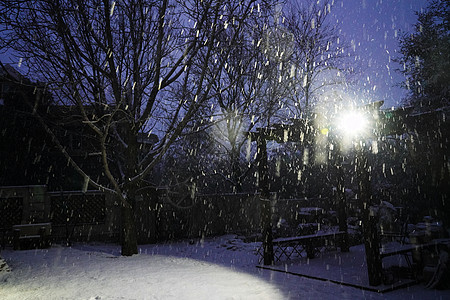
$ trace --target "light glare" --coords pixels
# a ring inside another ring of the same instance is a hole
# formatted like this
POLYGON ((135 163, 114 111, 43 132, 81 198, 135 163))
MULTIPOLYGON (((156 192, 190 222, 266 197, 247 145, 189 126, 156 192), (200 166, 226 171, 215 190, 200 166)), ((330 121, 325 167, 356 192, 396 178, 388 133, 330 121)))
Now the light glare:
POLYGON ((368 123, 367 119, 363 113, 358 111, 350 111, 342 114, 338 120, 338 128, 341 133, 348 136, 356 136, 364 132, 367 128, 368 123))

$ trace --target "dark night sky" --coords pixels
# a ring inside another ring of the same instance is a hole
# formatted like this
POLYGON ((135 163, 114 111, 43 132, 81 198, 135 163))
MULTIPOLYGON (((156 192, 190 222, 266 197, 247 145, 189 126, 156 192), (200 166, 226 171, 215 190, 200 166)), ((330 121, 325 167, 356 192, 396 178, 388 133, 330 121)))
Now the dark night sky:
MULTIPOLYGON (((402 82, 402 75, 395 71, 399 66, 389 59, 397 56, 398 47, 398 38, 402 32, 412 32, 414 23, 418 20, 415 12, 427 7, 428 0, 333 0, 332 20, 342 31, 343 40, 351 45, 352 54, 356 55, 354 83, 351 87, 350 97, 355 98, 351 101, 356 103, 365 102, 371 102, 379 100, 385 100, 385 108, 400 105, 401 100, 406 94, 405 90, 395 86, 402 82)), ((11 63, 18 67, 18 61, 12 61, 6 54, 0 54, 0 60, 5 63, 11 63)))
POLYGON ((395 86, 402 81, 403 76, 395 71, 400 66, 390 60, 398 55, 399 44, 398 39, 402 32, 412 32, 417 19, 415 12, 427 7, 429 1, 423 0, 334 0, 332 14, 342 32, 344 40, 349 43, 357 58, 356 63, 356 86, 353 87, 355 96, 365 98, 361 101, 370 102, 380 100, 385 100, 384 108, 399 105, 401 100, 406 94, 405 90, 395 86))

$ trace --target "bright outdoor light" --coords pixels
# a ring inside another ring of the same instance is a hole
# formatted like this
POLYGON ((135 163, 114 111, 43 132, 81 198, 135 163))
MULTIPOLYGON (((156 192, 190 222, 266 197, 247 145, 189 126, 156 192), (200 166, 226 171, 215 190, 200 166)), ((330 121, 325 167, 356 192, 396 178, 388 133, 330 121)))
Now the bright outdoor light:
POLYGON ((337 121, 337 127, 340 132, 344 135, 352 137, 357 136, 361 134, 367 130, 368 125, 368 121, 365 115, 360 111, 350 111, 342 113, 338 118, 337 121))

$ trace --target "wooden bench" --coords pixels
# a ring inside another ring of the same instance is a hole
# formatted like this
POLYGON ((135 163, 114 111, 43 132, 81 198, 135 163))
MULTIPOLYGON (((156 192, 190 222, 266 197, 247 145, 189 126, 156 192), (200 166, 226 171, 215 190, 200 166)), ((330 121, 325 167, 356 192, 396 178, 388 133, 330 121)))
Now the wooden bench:
MULTIPOLYGON (((343 238, 346 233, 342 231, 338 231, 340 232, 315 234, 295 237, 279 238, 273 240, 274 256, 275 261, 281 261, 283 258, 287 260, 291 259, 292 255, 296 254, 300 257, 304 256, 305 251, 308 258, 314 258, 316 254, 320 252, 323 247, 326 251, 332 250, 336 250, 338 245, 341 243, 343 238)), ((263 244, 257 250, 257 254, 260 255, 259 263, 261 262, 263 257, 263 244)))
POLYGON ((37 223, 33 224, 27 224, 13 225, 13 244, 14 250, 33 248, 45 248, 50 246, 51 227, 51 223, 37 223))

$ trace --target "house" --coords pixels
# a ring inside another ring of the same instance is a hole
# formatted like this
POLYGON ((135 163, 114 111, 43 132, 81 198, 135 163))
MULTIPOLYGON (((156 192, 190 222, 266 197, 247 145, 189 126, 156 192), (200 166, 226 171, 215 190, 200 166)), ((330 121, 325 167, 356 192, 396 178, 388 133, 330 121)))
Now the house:
POLYGON ((45 92, 45 87, 39 84, 34 84, 9 65, 0 64, 0 186, 9 185, 45 184, 46 179, 44 174, 48 173, 48 167, 46 161, 51 160, 46 149, 48 139, 45 132, 38 126, 36 121, 32 115, 33 106, 37 103, 44 103, 50 99, 45 92))
MULTIPOLYGON (((95 139, 87 125, 81 121, 78 107, 71 105, 56 105, 45 84, 34 82, 23 75, 10 65, 0 63, 0 215, 4 216, 0 223, 0 237, 5 236, 11 237, 11 226, 18 224, 26 224, 44 222, 52 222, 52 236, 56 239, 79 239, 84 240, 97 239, 118 240, 119 231, 120 213, 118 213, 118 205, 112 197, 99 191, 90 191, 86 189, 83 177, 74 170, 53 140, 48 131, 52 133, 75 162, 92 178, 102 183, 102 162, 95 139), (34 113, 36 109, 49 128, 46 129, 34 113)), ((155 134, 140 134, 138 140, 144 148, 150 148, 159 140, 155 134)), ((96 108, 88 106, 84 108, 88 114, 94 114, 96 108)), ((112 167, 112 173, 120 172, 112 167)))
MULTIPOLYGON (((84 178, 69 165, 66 158, 58 148, 48 131, 49 129, 71 157, 88 175, 103 184, 107 184, 102 178, 102 161, 99 150, 98 141, 93 132, 83 120, 78 106, 72 105, 58 105, 53 99, 51 93, 46 90, 46 85, 38 82, 34 82, 22 75, 9 64, 0 64, 0 186, 35 185, 46 185, 50 191, 73 190, 81 190, 84 185, 84 178), (47 131, 33 112, 37 111, 48 128, 47 131)), ((154 134, 141 133, 137 138, 143 149, 149 149, 158 141, 158 137, 154 134)), ((84 106, 83 108, 88 115, 105 113, 105 107, 84 106)), ((112 172, 118 174, 119 170, 111 163, 112 172)))

